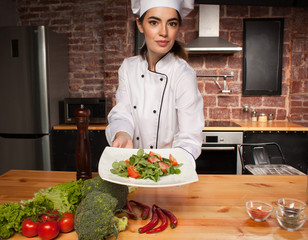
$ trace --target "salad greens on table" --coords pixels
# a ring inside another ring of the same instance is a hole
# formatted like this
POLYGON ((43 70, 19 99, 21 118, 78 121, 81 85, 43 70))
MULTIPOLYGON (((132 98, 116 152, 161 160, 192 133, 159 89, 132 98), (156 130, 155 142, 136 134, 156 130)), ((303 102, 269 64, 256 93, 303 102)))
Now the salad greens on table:
POLYGON ((91 179, 66 182, 62 183, 40 190, 34 194, 33 198, 26 200, 22 200, 18 202, 9 202, 0 205, 0 239, 6 239, 18 232, 22 232, 22 225, 24 220, 31 220, 35 221, 43 215, 49 218, 46 213, 56 211, 60 214, 65 214, 69 213, 76 214, 76 222, 75 229, 78 235, 88 235, 93 233, 100 236, 99 238, 86 238, 89 239, 104 239, 112 234, 117 235, 118 231, 122 231, 126 228, 127 220, 123 217, 118 218, 116 215, 117 211, 121 209, 126 205, 128 193, 133 190, 126 186, 109 182, 104 180, 98 176, 91 179), (94 221, 95 218, 99 218, 99 221, 94 221), (115 203, 110 207, 110 202, 115 203), (88 213, 91 217, 86 217, 88 213), (95 197, 87 197, 92 195, 95 197), (84 226, 92 226, 87 228, 84 226))
POLYGON ((23 200, 19 202, 11 202, 0 205, 0 239, 10 238, 15 232, 21 231, 22 222, 25 218, 30 217, 41 214, 45 212, 50 209, 57 210, 61 212, 70 212, 74 213, 77 207, 83 198, 82 189, 83 183, 82 179, 78 181, 73 181, 60 184, 50 187, 46 189, 42 189, 37 192, 32 199, 27 200, 23 200))
POLYGON ((125 160, 117 161, 113 162, 111 172, 112 173, 122 177, 126 177, 126 178, 130 177, 138 179, 150 179, 156 182, 159 181, 160 177, 169 175, 174 174, 180 174, 181 172, 180 167, 184 164, 178 164, 176 159, 169 153, 169 159, 161 156, 153 152, 145 153, 143 149, 138 149, 137 154, 133 154, 129 159, 125 160))

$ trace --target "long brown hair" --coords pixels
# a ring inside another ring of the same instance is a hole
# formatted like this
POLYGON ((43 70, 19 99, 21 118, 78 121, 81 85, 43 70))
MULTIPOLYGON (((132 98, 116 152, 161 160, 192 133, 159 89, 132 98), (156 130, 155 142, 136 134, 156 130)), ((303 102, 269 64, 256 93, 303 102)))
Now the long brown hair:
MULTIPOLYGON (((187 61, 188 59, 188 54, 184 47, 182 43, 176 40, 175 40, 174 44, 170 51, 172 53, 176 56, 183 59, 187 61)), ((147 51, 147 47, 146 44, 144 44, 141 49, 139 53, 139 54, 144 58, 147 51)), ((140 21, 141 25, 143 23, 144 17, 146 13, 146 12, 136 21, 140 21)), ((180 15, 177 11, 179 19, 179 21, 180 27, 182 23, 182 20, 180 15)))

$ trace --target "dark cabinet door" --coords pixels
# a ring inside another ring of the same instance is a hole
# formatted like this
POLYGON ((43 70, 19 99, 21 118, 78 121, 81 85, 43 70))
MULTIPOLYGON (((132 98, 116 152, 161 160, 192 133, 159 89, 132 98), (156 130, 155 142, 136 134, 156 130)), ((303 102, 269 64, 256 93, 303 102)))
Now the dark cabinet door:
MULTIPOLYGON (((51 169, 55 171, 76 171, 76 156, 77 134, 77 130, 53 130, 52 133, 52 150, 51 148, 52 154, 51 169)), ((98 172, 98 165, 100 157, 104 149, 108 144, 106 139, 104 130, 89 130, 89 136, 91 156, 92 166, 92 172, 98 172)))
POLYGON ((281 95, 282 77, 282 61, 283 39, 283 19, 244 19, 244 34, 243 39, 244 43, 243 66, 243 95, 281 95))

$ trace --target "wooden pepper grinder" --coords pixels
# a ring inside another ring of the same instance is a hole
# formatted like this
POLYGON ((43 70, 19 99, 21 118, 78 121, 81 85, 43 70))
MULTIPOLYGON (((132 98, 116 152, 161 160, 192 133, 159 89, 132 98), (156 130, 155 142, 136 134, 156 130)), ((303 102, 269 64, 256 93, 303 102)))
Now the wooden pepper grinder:
POLYGON ((76 176, 77 180, 82 179, 84 180, 92 178, 91 165, 91 156, 89 140, 88 133, 89 118, 90 114, 90 110, 81 105, 81 107, 75 110, 75 114, 78 133, 77 134, 77 139, 76 160, 76 170, 77 172, 76 176))

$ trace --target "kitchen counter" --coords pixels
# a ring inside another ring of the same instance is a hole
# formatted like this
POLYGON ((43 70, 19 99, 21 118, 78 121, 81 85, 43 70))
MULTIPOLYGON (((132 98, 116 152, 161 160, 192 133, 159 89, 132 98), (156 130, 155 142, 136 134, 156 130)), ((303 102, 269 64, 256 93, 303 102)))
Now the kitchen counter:
MULTIPOLYGON (((281 121, 265 122, 266 123, 259 122, 255 122, 247 121, 249 122, 237 121, 232 121, 234 122, 240 126, 209 126, 204 128, 204 131, 308 131, 308 127, 302 126, 301 125, 290 122, 285 121, 281 121)), ((73 130, 77 129, 76 125, 74 124, 63 124, 52 127, 55 130, 73 130)), ((90 124, 88 128, 90 130, 105 130, 107 125, 108 124, 90 124)))
MULTIPOLYGON (((249 218, 245 210, 245 202, 249 200, 261 200, 273 204, 277 208, 275 201, 282 197, 290 197, 301 200, 306 202, 307 176, 265 176, 243 175, 199 175, 199 182, 176 187, 154 188, 139 188, 129 195, 129 199, 137 200, 149 205, 156 204, 171 211, 178 217, 179 225, 174 229, 168 227, 165 231, 151 235, 138 233, 138 228, 146 224, 149 220, 129 220, 129 225, 126 231, 120 233, 118 240, 143 239, 213 239, 217 240, 248 239, 268 240, 303 239, 308 236, 308 222, 306 222, 300 230, 295 232, 288 232, 280 227, 273 212, 271 216, 267 221, 259 223, 255 222, 249 218)), ((60 183, 75 180, 76 172, 68 172, 32 171, 12 170, 0 176, 0 204, 7 202, 32 198, 33 194, 41 188, 45 188, 60 183)), ((75 232, 65 234, 60 234, 57 239, 64 240, 78 240, 75 232)), ((16 233, 11 239, 28 239, 16 233)), ((36 237, 30 239, 40 239, 36 237)))

